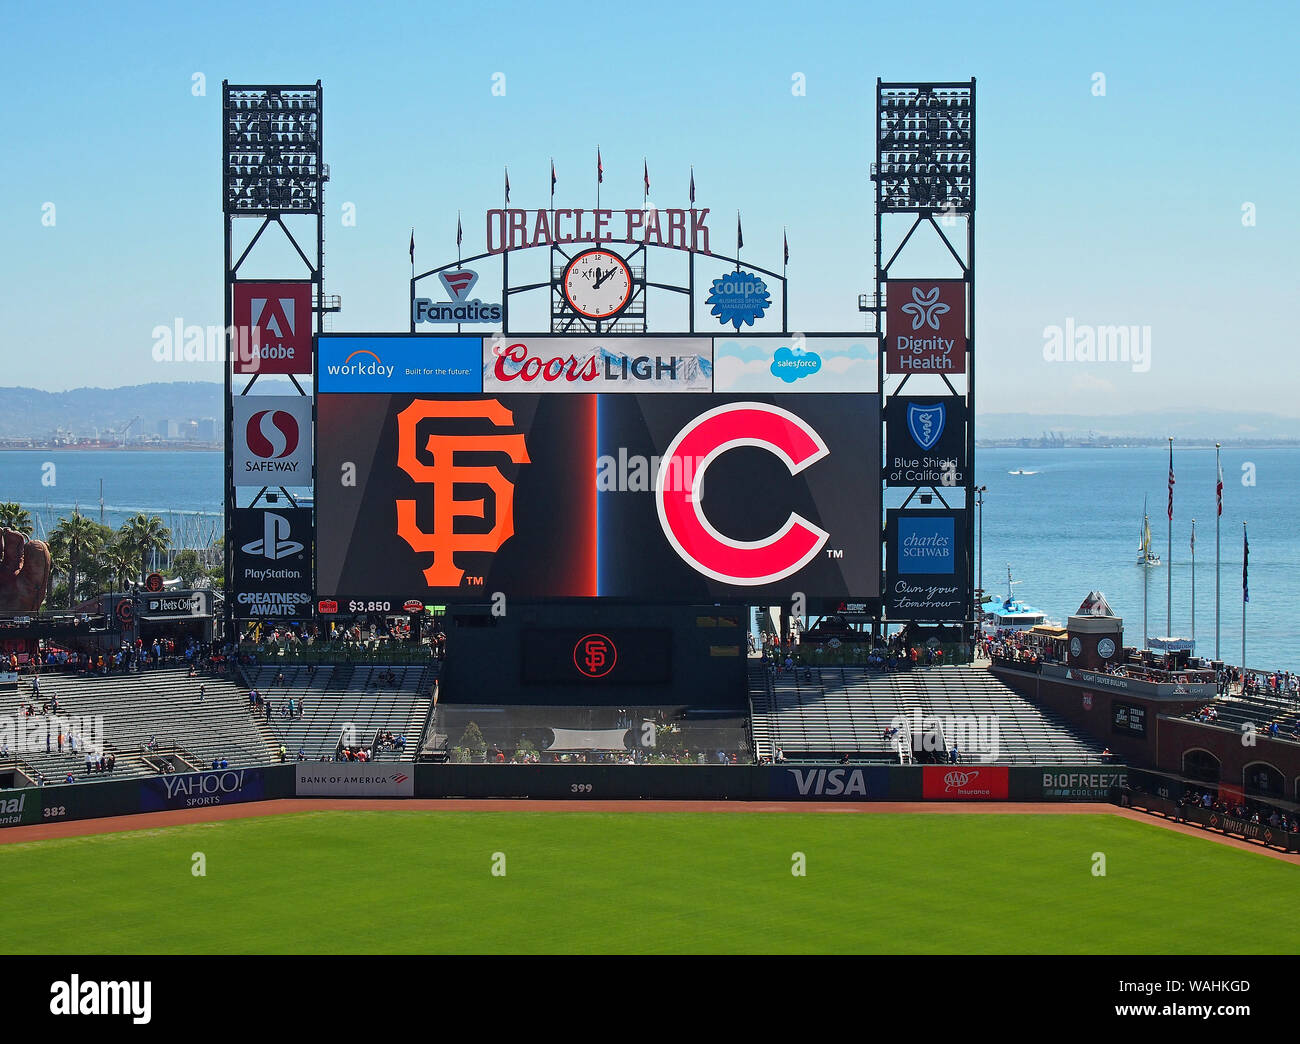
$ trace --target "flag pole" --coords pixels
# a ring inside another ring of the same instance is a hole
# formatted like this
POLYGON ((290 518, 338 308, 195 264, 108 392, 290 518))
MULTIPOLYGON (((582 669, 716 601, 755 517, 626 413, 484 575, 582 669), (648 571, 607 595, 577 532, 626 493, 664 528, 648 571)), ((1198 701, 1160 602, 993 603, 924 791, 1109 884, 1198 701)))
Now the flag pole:
POLYGON ((1243 520, 1243 582, 1242 615, 1241 660, 1241 694, 1245 695, 1246 675, 1246 606, 1249 600, 1248 587, 1248 546, 1247 523, 1243 520))
POLYGON ((1143 544, 1144 550, 1143 573, 1144 579, 1143 602, 1143 632, 1144 636, 1143 645, 1144 652, 1149 647, 1148 608, 1149 578, 1150 569, 1146 559, 1149 552, 1149 516, 1144 515, 1144 540, 1143 544))
POLYGON ((1192 518, 1191 553, 1191 637, 1194 653, 1196 636, 1195 619, 1195 530, 1196 520, 1192 518))
POLYGON ((1166 561, 1167 579, 1167 602, 1166 637, 1172 637, 1172 615, 1171 611, 1172 599, 1172 528, 1173 506, 1173 489, 1174 479, 1172 451, 1173 447, 1173 436, 1168 437, 1170 456, 1169 481, 1169 501, 1167 525, 1167 557, 1166 561))
POLYGON ((1216 622, 1215 639, 1215 660, 1220 659, 1220 528, 1222 509, 1222 471, 1220 457, 1220 443, 1216 443, 1216 574, 1215 593, 1216 603, 1215 618, 1216 622))

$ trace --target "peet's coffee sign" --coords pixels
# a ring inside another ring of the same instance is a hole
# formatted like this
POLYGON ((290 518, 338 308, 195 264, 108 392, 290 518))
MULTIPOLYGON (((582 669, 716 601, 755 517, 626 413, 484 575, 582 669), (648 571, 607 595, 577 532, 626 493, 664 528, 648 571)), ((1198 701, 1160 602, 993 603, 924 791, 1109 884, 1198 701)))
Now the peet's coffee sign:
POLYGON ((613 242, 638 243, 692 252, 709 253, 709 231, 706 220, 710 208, 670 209, 596 209, 592 210, 559 208, 551 210, 499 209, 488 211, 486 216, 488 253, 493 254, 536 247, 568 244, 613 242))
POLYGON ((145 615, 198 617, 206 615, 207 604, 205 592, 200 591, 183 592, 172 595, 149 596, 142 599, 142 611, 145 615))

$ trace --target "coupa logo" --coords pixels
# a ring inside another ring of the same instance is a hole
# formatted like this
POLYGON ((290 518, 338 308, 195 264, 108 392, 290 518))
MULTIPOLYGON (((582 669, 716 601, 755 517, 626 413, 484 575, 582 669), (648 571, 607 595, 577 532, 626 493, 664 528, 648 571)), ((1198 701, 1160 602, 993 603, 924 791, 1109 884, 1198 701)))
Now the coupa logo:
POLYGON ((679 556, 698 572, 724 583, 751 586, 774 582, 795 573, 815 557, 829 538, 829 534, 793 512, 778 531, 759 541, 737 541, 716 531, 704 515, 700 498, 704 476, 713 461, 729 449, 745 446, 761 448, 780 458, 793 476, 830 453, 824 441, 804 420, 774 405, 739 401, 701 413, 677 434, 662 458, 655 482, 656 507, 663 532, 679 556), (684 461, 698 461, 690 489, 674 488, 669 479, 674 470, 681 475, 684 461))
POLYGON ((460 466, 456 460, 457 453, 500 453, 515 463, 531 463, 523 433, 475 435, 427 435, 421 443, 418 430, 422 421, 479 418, 498 428, 513 427, 513 413, 496 401, 447 401, 417 400, 398 415, 398 465, 414 482, 432 485, 431 530, 422 529, 417 518, 417 501, 403 498, 396 501, 397 533, 416 553, 432 555, 432 562, 422 573, 430 587, 457 587, 465 574, 455 563, 455 555, 464 552, 496 552, 514 533, 514 486, 498 468, 460 466), (456 483, 472 483, 489 487, 496 518, 486 533, 454 533, 455 518, 486 520, 486 499, 456 500, 453 493, 456 483))
POLYGON ((281 410, 262 410, 252 414, 246 425, 246 443, 253 456, 268 460, 287 457, 297 451, 300 435, 298 422, 291 413, 281 410))
POLYGON ((573 658, 575 666, 580 673, 589 678, 599 678, 611 673, 617 661, 617 650, 612 640, 603 634, 593 633, 584 636, 574 645, 573 658))
POLYGON ((790 384, 801 378, 817 373, 821 367, 821 359, 818 354, 801 349, 782 346, 775 351, 769 371, 784 382, 790 384))
POLYGON ((946 406, 942 403, 926 405, 910 403, 907 410, 907 425, 909 433, 916 444, 923 450, 928 451, 940 440, 944 429, 946 417, 946 406))

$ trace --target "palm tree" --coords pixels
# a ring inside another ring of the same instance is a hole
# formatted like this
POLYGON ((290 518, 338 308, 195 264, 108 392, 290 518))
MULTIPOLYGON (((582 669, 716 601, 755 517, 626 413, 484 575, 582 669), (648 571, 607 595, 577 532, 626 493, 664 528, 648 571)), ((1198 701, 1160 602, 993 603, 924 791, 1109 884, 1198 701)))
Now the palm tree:
POLYGON ((27 537, 31 537, 34 529, 30 513, 17 502, 0 502, 0 527, 16 531, 27 537))
POLYGON ((75 508, 71 518, 61 517, 57 525, 50 535, 51 553, 58 559, 66 553, 69 608, 73 607, 78 600, 78 576, 83 561, 98 552, 103 543, 103 526, 82 514, 75 508))
POLYGON ((112 586, 117 590, 125 590, 129 583, 136 559, 135 550, 120 532, 104 547, 102 559, 110 575, 112 586))
POLYGON ((149 555, 153 552, 165 552, 170 544, 171 532, 158 516, 147 516, 141 512, 130 517, 120 529, 121 539, 134 550, 140 565, 139 576, 142 583, 146 574, 149 555))

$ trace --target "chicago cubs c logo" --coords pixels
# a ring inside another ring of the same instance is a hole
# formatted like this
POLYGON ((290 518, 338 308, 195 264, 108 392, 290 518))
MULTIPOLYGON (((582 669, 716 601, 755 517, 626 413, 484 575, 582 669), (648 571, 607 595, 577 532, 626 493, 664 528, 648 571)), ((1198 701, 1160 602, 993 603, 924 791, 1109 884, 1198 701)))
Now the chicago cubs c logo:
POLYGON ((704 412, 686 425, 671 442, 661 462, 655 481, 656 507, 665 536, 682 559, 700 573, 729 584, 752 586, 778 581, 798 571, 818 554, 830 534, 793 512, 779 530, 761 541, 737 541, 718 532, 704 515, 700 501, 703 478, 712 461, 729 449, 747 445, 764 449, 781 458, 793 476, 830 453, 824 441, 804 420, 777 406, 753 402, 736 402, 704 412), (694 465, 694 478, 688 489, 668 480, 671 473, 690 474, 685 469, 694 465))
POLYGON ((398 414, 398 466, 416 482, 432 484, 432 532, 423 531, 417 523, 415 499, 396 499, 397 533, 415 552, 433 554, 432 564, 422 573, 430 587, 458 587, 465 572, 454 564, 455 553, 468 551, 495 552, 514 534, 514 486, 497 467, 457 465, 455 455, 463 453, 501 453, 514 463, 530 463, 523 434, 429 435, 421 446, 417 438, 417 424, 429 418, 482 418, 497 428, 513 426, 513 414, 497 401, 437 401, 417 400, 398 414), (496 521, 486 533, 456 533, 453 528, 456 517, 486 520, 486 500, 456 500, 453 494, 456 483, 486 485, 493 495, 496 521))
POLYGON ((603 634, 591 633, 579 639, 573 650, 573 662, 580 673, 591 678, 599 678, 605 676, 613 669, 617 661, 617 650, 612 640, 603 634))

